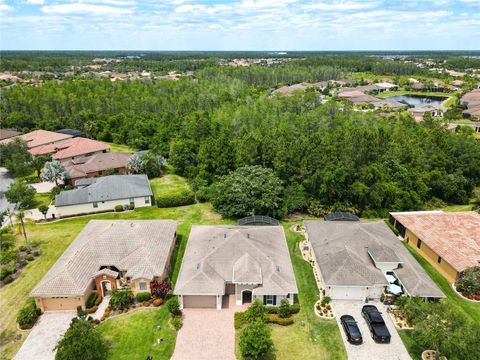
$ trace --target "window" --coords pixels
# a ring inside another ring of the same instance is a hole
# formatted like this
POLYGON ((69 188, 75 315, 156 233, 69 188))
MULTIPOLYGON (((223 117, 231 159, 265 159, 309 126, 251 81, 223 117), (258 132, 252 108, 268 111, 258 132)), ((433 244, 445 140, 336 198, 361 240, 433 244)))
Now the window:
POLYGON ((148 196, 144 198, 145 202, 145 204, 150 204, 150 197, 148 196))
POLYGON ((130 198, 129 201, 130 205, 134 205, 134 198, 130 198))
POLYGON ((97 202, 93 202, 93 208, 98 208, 98 203, 97 202))
POLYGON ((417 240, 417 246, 416 244, 417 248, 421 249, 419 248, 421 248, 421 243, 422 243, 420 239, 417 240))
POLYGON ((438 255, 437 263, 439 263, 440 264, 442 260, 443 259, 439 256, 438 255))
POLYGON ((265 295, 265 305, 276 305, 276 296, 272 295, 265 295))
POLYGON ((147 283, 145 282, 140 282, 139 285, 139 290, 146 291, 147 289, 147 283))

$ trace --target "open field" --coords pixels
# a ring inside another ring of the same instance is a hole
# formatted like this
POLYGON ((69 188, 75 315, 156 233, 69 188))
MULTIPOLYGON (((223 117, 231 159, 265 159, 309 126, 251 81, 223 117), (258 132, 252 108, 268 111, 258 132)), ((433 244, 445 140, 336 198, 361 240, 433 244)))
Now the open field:
POLYGON ((185 178, 172 174, 166 174, 166 175, 156 178, 150 180, 150 183, 155 199, 161 198, 162 196, 169 195, 178 195, 185 191, 191 191, 190 187, 185 178))
POLYGON ((105 142, 104 140, 104 143, 110 146, 112 152, 133 152, 137 150, 127 145, 121 144, 117 144, 109 142, 105 142))

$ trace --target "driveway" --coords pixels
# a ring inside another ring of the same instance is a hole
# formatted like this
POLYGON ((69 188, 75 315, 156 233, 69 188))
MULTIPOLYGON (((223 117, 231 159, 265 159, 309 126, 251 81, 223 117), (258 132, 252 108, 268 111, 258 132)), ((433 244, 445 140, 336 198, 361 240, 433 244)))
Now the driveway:
POLYGON ((384 360, 409 360, 411 359, 390 317, 387 313, 385 305, 379 302, 370 301, 369 305, 375 305, 382 314, 384 320, 391 335, 391 340, 390 344, 378 344, 373 341, 370 332, 364 319, 361 314, 361 309, 365 303, 361 301, 337 300, 332 300, 332 304, 335 311, 337 321, 348 355, 348 359, 363 360, 381 359, 384 360), (346 339, 345 333, 340 321, 340 317, 347 314, 353 316, 356 320, 363 337, 363 344, 359 345, 351 345, 346 339))
POLYGON ((40 318, 15 356, 13 360, 24 360, 28 359, 43 360, 53 360, 55 356, 53 350, 57 343, 68 328, 73 317, 77 316, 75 311, 53 311, 51 312, 45 312, 40 318))
POLYGON ((236 312, 245 310, 246 306, 236 306, 234 297, 230 296, 228 300, 225 296, 224 307, 222 310, 208 309, 183 309, 183 326, 178 333, 174 353, 171 360, 187 360, 191 359, 200 360, 235 360, 235 331, 233 323, 235 311, 236 312))

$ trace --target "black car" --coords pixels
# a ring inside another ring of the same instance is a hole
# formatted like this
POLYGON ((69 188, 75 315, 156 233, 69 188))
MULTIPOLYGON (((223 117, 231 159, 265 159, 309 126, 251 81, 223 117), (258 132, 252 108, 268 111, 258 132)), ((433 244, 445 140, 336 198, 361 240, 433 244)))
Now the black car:
POLYGON ((348 340, 351 344, 353 344, 357 345, 362 344, 363 341, 361 333, 353 316, 349 315, 343 315, 340 319, 348 340))
POLYGON ((362 315, 366 321, 372 336, 375 342, 382 343, 390 343, 391 336, 381 315, 381 314, 375 306, 371 305, 364 305, 362 309, 362 315))

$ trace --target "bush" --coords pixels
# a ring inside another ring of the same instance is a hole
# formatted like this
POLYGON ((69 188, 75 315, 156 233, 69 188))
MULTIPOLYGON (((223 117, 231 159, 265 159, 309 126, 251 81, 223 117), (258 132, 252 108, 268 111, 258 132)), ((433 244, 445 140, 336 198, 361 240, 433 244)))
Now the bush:
POLYGON ((300 310, 300 304, 298 303, 293 303, 295 304, 291 305, 290 310, 292 314, 297 314, 300 310))
POLYGON ((123 205, 116 205, 114 209, 116 213, 117 212, 123 212, 124 210, 124 209, 123 205))
POLYGON ((268 314, 277 314, 278 312, 278 307, 276 306, 266 306, 265 308, 268 314))
POLYGON ((145 301, 141 304, 146 307, 150 306, 150 302, 149 301, 145 301))
POLYGON ((24 245, 20 246, 18 249, 20 250, 18 251, 26 252, 28 249, 28 247, 24 245))
POLYGON ((157 298, 153 300, 153 303, 152 301, 153 306, 158 307, 163 303, 163 299, 159 298, 157 298))
POLYGON ((114 289, 111 291, 110 302, 110 306, 114 309, 121 309, 128 308, 129 305, 133 303, 134 297, 132 291, 129 287, 125 287, 125 288, 118 289, 114 289))
POLYGON ((86 313, 89 314, 95 313, 98 309, 98 306, 95 305, 91 307, 86 309, 86 313))
POLYGON ((129 206, 129 210, 134 210, 135 209, 135 205, 132 203, 130 203, 129 206))
POLYGON ((291 314, 290 305, 287 299, 282 299, 279 307, 277 312, 279 317, 284 319, 290 317, 291 314))
POLYGON ((172 326, 174 327, 176 331, 180 330, 183 325, 183 321, 181 317, 176 316, 172 318, 171 321, 172 326))
POLYGON ((41 312, 36 307, 35 301, 31 298, 26 304, 19 312, 17 316, 16 320, 19 325, 21 329, 27 329, 32 327, 38 318, 41 312))
POLYGON ((480 266, 475 266, 477 267, 472 267, 465 270, 460 273, 459 279, 456 284, 456 287, 458 291, 467 293, 471 294, 475 294, 480 293, 480 266))
POLYGON ((30 262, 34 260, 34 256, 29 254, 29 256, 28 254, 25 258, 26 261, 30 262))
POLYGON ((7 266, 3 268, 0 269, 0 280, 2 280, 2 281, 8 276, 12 274, 16 271, 16 269, 14 265, 10 265, 12 266, 7 266))
POLYGON ((77 306, 77 317, 81 319, 85 319, 87 315, 87 312, 84 310, 83 310, 81 306, 77 306))
POLYGON ((151 297, 151 294, 148 292, 140 292, 136 294, 136 300, 139 302, 149 301, 151 297))
POLYGON ((99 299, 98 296, 97 292, 92 292, 86 302, 86 309, 91 308, 96 305, 97 299, 99 299))
POLYGON ((172 289, 170 284, 168 281, 164 280, 165 281, 152 281, 150 284, 150 290, 153 296, 158 297, 165 299, 167 298, 167 296, 172 289))
POLYGON ((324 306, 325 306, 331 302, 331 298, 328 296, 324 296, 321 301, 321 305, 324 306))
POLYGON ((234 315, 234 328, 237 330, 241 329, 247 322, 245 317, 245 313, 243 312, 235 312, 234 315))
POLYGON ((12 275, 8 275, 2 280, 4 284, 8 284, 12 282, 13 282, 14 279, 12 275))
POLYGON ((167 306, 169 311, 172 316, 176 316, 179 314, 180 310, 180 306, 177 297, 173 297, 167 302, 167 306))
POLYGON ((157 207, 161 208, 165 208, 181 206, 190 205, 195 203, 195 198, 194 193, 189 190, 184 190, 178 194, 173 194, 165 195, 161 197, 156 199, 157 207))
POLYGON ((268 320, 269 323, 272 323, 284 326, 290 325, 294 323, 294 321, 293 317, 282 318, 274 315, 269 315, 268 320))
POLYGON ((0 264, 5 265, 10 263, 16 260, 17 258, 17 252, 13 250, 9 250, 2 252, 0 255, 0 264))
POLYGON ((240 347, 241 353, 244 358, 253 359, 263 359, 271 349, 273 345, 273 342, 271 338, 271 334, 270 330, 264 322, 260 321, 255 321, 244 328, 240 334, 240 347))
POLYGON ((265 307, 262 302, 259 301, 261 300, 256 299, 252 304, 245 312, 245 319, 249 324, 258 320, 264 322, 267 320, 265 307))

